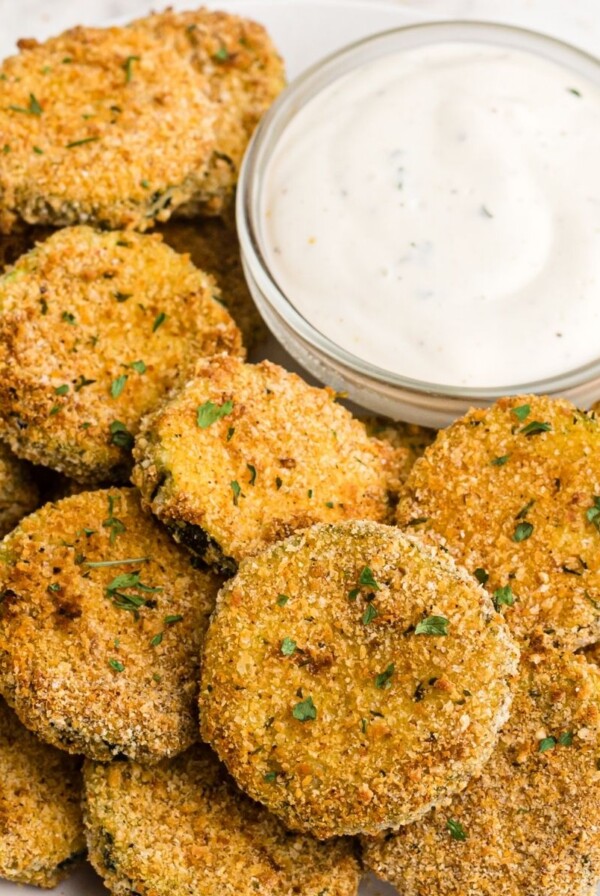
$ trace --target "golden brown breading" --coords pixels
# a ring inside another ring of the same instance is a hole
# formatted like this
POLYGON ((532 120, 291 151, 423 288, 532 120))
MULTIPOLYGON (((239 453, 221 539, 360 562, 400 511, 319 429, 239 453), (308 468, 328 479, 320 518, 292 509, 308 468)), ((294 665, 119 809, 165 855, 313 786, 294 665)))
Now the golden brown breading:
POLYGON ((185 378, 200 356, 226 351, 242 353, 240 332, 217 299, 219 294, 213 280, 163 243, 160 236, 118 232, 104 233, 83 226, 60 230, 23 257, 0 280, 0 430, 17 455, 58 470, 79 481, 95 483, 128 478, 131 466, 130 449, 142 415, 151 410, 179 378, 185 378))
POLYGON ((221 292, 220 299, 230 313, 242 332, 244 343, 248 349, 266 338, 268 331, 254 303, 247 286, 240 259, 240 250, 235 227, 219 218, 196 219, 192 222, 172 221, 160 229, 166 243, 180 253, 189 253, 192 262, 196 267, 213 275, 221 292))
POLYGON ((465 896, 470 893, 479 896, 561 896, 593 896, 600 873, 600 819, 598 800, 600 741, 600 672, 580 657, 549 651, 531 655, 522 662, 510 720, 501 734, 500 742, 480 777, 471 781, 466 790, 413 825, 372 840, 364 839, 364 860, 380 876, 393 882, 404 896, 465 896))
POLYGON ((237 180, 243 154, 256 126, 285 84, 284 65, 264 27, 252 21, 226 13, 202 8, 194 11, 179 13, 170 10, 138 20, 132 25, 149 31, 163 43, 171 45, 207 79, 210 99, 218 107, 214 126, 215 142, 208 173, 200 194, 177 211, 184 214, 218 214, 230 203, 237 180))
POLYGON ((534 631, 545 631, 552 641, 575 648, 600 639, 600 422, 566 401, 533 396, 502 399, 488 410, 473 410, 442 433, 412 469, 398 511, 398 524, 439 536, 458 562, 477 575, 501 607, 509 626, 520 639, 528 639, 534 631))
POLYGON ((302 379, 269 362, 251 365, 224 356, 199 363, 195 378, 144 421, 135 449, 136 466, 132 479, 142 492, 144 503, 172 530, 173 536, 212 564, 232 573, 242 558, 295 531, 316 522, 358 518, 389 521, 394 493, 398 489, 396 451, 387 443, 367 438, 364 426, 336 402, 332 390, 309 387, 302 379))
POLYGON ((262 802, 291 828, 310 832, 321 838, 406 825, 463 787, 488 759, 509 709, 508 677, 515 671, 518 653, 507 628, 482 588, 446 555, 391 527, 367 521, 315 526, 242 562, 237 576, 222 588, 205 642, 201 689, 201 731, 247 794, 262 802))
POLYGON ((436 430, 400 421, 393 421, 383 417, 371 417, 364 420, 369 435, 389 442, 400 451, 404 451, 405 461, 401 473, 402 482, 406 479, 416 460, 423 455, 428 446, 434 442, 437 435, 436 430))
POLYGON ((48 888, 56 886, 85 854, 85 843, 80 804, 81 800, 81 782, 79 761, 37 740, 20 722, 12 710, 0 699, 0 875, 12 881, 48 888))
POLYGON ((119 28, 74 28, 41 44, 32 39, 19 42, 21 53, 6 60, 0 70, 0 231, 8 233, 22 222, 59 226, 91 222, 103 227, 144 229, 169 218, 174 211, 219 213, 232 198, 241 158, 256 123, 284 85, 283 64, 263 27, 238 17, 202 10, 180 14, 167 11, 119 28))
POLYGON ((198 745, 179 757, 148 769, 135 763, 85 764, 87 834, 91 861, 115 896, 129 896, 133 892, 155 896, 252 896, 256 893, 275 896, 356 896, 360 873, 352 842, 343 839, 322 844, 307 836, 289 833, 274 816, 239 792, 207 747, 198 745))
POLYGON ((105 761, 120 753, 147 763, 182 751, 197 739, 196 702, 199 652, 219 585, 217 578, 193 568, 189 558, 152 519, 143 514, 134 489, 112 489, 81 494, 44 507, 24 520, 0 547, 0 689, 26 726, 45 740, 65 750, 105 761))
POLYGON ((39 490, 29 465, 15 457, 7 446, 0 442, 0 539, 14 528, 22 517, 34 510, 39 505, 39 490))

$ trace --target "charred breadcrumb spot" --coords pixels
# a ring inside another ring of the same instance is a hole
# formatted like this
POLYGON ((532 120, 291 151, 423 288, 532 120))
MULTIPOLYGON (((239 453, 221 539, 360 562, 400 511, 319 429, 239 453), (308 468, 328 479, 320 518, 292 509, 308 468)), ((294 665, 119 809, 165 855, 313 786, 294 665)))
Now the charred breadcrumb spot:
POLYGON ((210 896, 234 893, 238 896, 253 896, 257 892, 303 896, 355 896, 361 874, 355 843, 344 838, 321 843, 310 836, 290 832, 264 808, 241 793, 206 745, 195 746, 175 759, 147 768, 135 763, 108 764, 86 763, 84 774, 86 827, 92 864, 115 896, 129 896, 133 893, 151 893, 155 896, 188 896, 192 892, 210 896))
POLYGON ((594 415, 578 410, 568 401, 533 395, 502 399, 488 409, 473 410, 442 432, 413 467, 406 482, 397 511, 397 524, 408 527, 416 518, 422 520, 418 533, 449 550, 457 562, 471 570, 482 569, 488 574, 483 586, 492 596, 502 592, 510 585, 512 601, 501 608, 509 627, 522 642, 533 642, 539 632, 552 635, 556 644, 575 649, 600 639, 600 532, 595 523, 599 517, 595 499, 600 500, 600 423, 594 415), (507 464, 493 464, 494 459, 508 457, 507 464), (527 523, 514 523, 526 511, 527 523))
POLYGON ((564 896, 566 892, 583 896, 592 893, 600 874, 600 856, 597 758, 600 754, 600 670, 584 659, 558 650, 542 648, 524 655, 514 687, 512 715, 503 728, 496 749, 479 777, 473 778, 464 791, 412 825, 378 838, 362 837, 365 866, 393 884, 404 896, 463 896, 467 893, 504 893, 508 896, 564 896))
POLYGON ((0 279, 0 431, 18 455, 60 471, 81 482, 127 481, 131 470, 131 448, 142 416, 157 405, 175 384, 187 377, 200 357, 221 352, 243 353, 239 331, 225 309, 214 298, 219 293, 213 279, 194 267, 187 256, 177 254, 156 235, 127 234, 127 246, 122 246, 122 233, 101 233, 83 225, 58 231, 19 259, 9 274, 0 279), (39 284, 46 284, 50 291, 45 311, 39 307, 39 284), (76 327, 62 324, 65 313, 77 321, 76 327), (153 331, 153 322, 162 317, 163 325, 153 331), (128 301, 118 301, 115 295, 130 295, 128 301))
POLYGON ((12 881, 48 888, 56 886, 86 854, 81 808, 81 781, 79 760, 37 740, 21 723, 14 712, 0 700, 0 775, 2 783, 0 795, 0 875, 12 881))
POLYGON ((20 52, 2 63, 3 108, 0 112, 0 128, 9 151, 0 154, 1 231, 8 233, 22 222, 60 226, 88 222, 107 229, 131 228, 145 230, 175 212, 219 214, 231 203, 242 156, 255 125, 284 85, 283 65, 263 27, 235 16, 201 10, 179 15, 170 11, 146 17, 122 28, 74 28, 44 42, 20 41, 20 52), (228 51, 227 64, 217 63, 213 55, 222 44, 228 51), (195 24, 195 44, 189 42, 186 28, 195 24), (82 110, 93 107, 94 116, 82 118, 82 110), (25 115, 14 110, 24 107, 36 112, 25 115), (165 93, 165 72, 169 72, 168 89, 165 93))
POLYGON ((518 652, 504 622, 476 581, 443 553, 394 528, 373 521, 315 525, 241 562, 236 576, 222 587, 205 642, 200 700, 201 736, 214 748, 243 790, 264 804, 292 829, 309 831, 320 838, 407 825, 460 790, 485 765, 507 716, 510 703, 509 680, 516 670, 518 652), (378 611, 365 624, 365 613, 370 606, 378 611), (294 650, 280 648, 293 642, 294 650))
POLYGON ((133 481, 141 490, 145 506, 169 527, 198 527, 203 534, 188 536, 199 545, 192 549, 230 575, 243 557, 257 552, 269 544, 313 523, 355 518, 391 521, 394 511, 390 497, 400 489, 399 472, 404 461, 404 451, 367 435, 364 425, 337 403, 332 390, 310 387, 297 376, 269 362, 251 365, 223 355, 200 363, 183 388, 145 418, 133 452, 136 460, 133 481), (226 407, 228 414, 204 420, 204 409, 226 407))
POLYGON ((131 757, 150 763, 182 751, 197 738, 197 698, 200 649, 220 582, 212 573, 194 569, 186 551, 178 547, 154 520, 142 512, 135 489, 112 489, 79 494, 42 508, 22 521, 0 546, 0 668, 0 689, 24 722, 44 740, 64 750, 102 760, 131 757), (119 523, 116 538, 113 527, 104 525, 109 518, 119 523))

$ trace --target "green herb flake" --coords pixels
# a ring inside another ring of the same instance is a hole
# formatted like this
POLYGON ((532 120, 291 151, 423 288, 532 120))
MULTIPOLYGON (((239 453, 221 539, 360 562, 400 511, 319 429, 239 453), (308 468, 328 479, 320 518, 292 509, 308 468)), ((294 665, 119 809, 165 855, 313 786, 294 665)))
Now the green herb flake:
POLYGON ((281 607, 285 606, 288 602, 289 600, 289 596, 284 594, 279 594, 276 600, 277 605, 281 607))
POLYGON ((235 403, 231 400, 226 401, 222 404, 218 405, 209 400, 197 408, 197 426, 202 429, 206 429, 219 420, 231 414, 235 403))
POLYGON ((348 594, 348 599, 351 601, 355 601, 360 593, 360 589, 361 588, 358 587, 351 589, 349 593, 348 594))
POLYGON ((532 534, 534 530, 534 526, 528 522, 522 522, 517 525, 514 531, 512 538, 514 542, 519 543, 529 539, 532 534))
POLYGON ((62 386, 56 387, 54 391, 56 395, 64 396, 65 395, 69 392, 69 385, 67 384, 63 384, 62 386))
POLYGON ((250 472, 250 475, 249 484, 253 486, 255 483, 257 474, 256 469, 253 465, 249 464, 246 464, 247 468, 250 472))
POLYGON ((80 375, 76 382, 73 389, 77 392, 86 387, 95 383, 96 381, 92 379, 87 378, 82 375, 80 375))
POLYGON ((214 60, 221 63, 227 62, 230 58, 230 54, 225 46, 222 46, 214 53, 213 58, 214 60))
POLYGON ((92 136, 68 143, 65 148, 70 150, 71 149, 84 145, 99 141, 100 138, 97 136, 92 136))
POLYGON ((229 427, 226 437, 226 441, 229 442, 233 436, 235 432, 235 427, 229 427))
POLYGON ((279 490, 281 489, 283 483, 281 478, 278 475, 275 479, 275 481, 276 489, 279 490))
POLYGON ((282 640, 280 649, 283 656, 289 657, 294 654, 297 648, 296 642, 292 638, 286 637, 282 640))
POLYGON ((44 154, 44 150, 37 146, 33 146, 33 151, 34 153, 39 155, 44 154))
POLYGON ((592 507, 588 508, 586 512, 586 519, 593 524, 596 530, 600 532, 600 496, 594 496, 593 499, 594 503, 592 507))
POLYGON ((527 418, 531 411, 530 404, 525 404, 512 409, 512 413, 516 416, 519 421, 523 422, 527 418))
POLYGON ((104 528, 110 529, 110 536, 109 540, 111 545, 113 545, 118 535, 123 534, 126 530, 126 528, 122 521, 114 516, 115 496, 109 494, 108 499, 108 518, 102 522, 103 529, 104 528))
POLYGON ((140 186, 145 189, 149 189, 150 188, 150 184, 148 180, 146 179, 142 179, 140 182, 140 186))
POLYGON ((568 86, 567 91, 573 95, 579 98, 582 96, 581 92, 577 89, 573 87, 569 87, 568 86))
POLYGON ((384 671, 375 676, 375 687, 380 690, 389 688, 391 685, 391 680, 395 671, 395 665, 391 662, 384 671))
POLYGON ((134 436, 128 431, 126 427, 121 421, 115 420, 110 424, 111 444, 129 451, 134 447, 134 436))
POLYGON ((268 771, 270 772, 265 773, 263 777, 266 782, 271 783, 275 782, 277 778, 277 773, 273 771, 268 771))
POLYGON ((49 416, 54 416, 59 413, 61 409, 60 405, 53 405, 51 409, 50 408, 49 416))
POLYGON ((48 585, 47 590, 50 593, 56 593, 61 591, 61 585, 58 583, 50 583, 52 584, 48 585))
POLYGON ((535 503, 535 499, 532 499, 516 514, 515 519, 518 520, 524 520, 535 503))
POLYGON ((444 617, 433 615, 422 620, 415 626, 415 635, 423 635, 446 636, 448 635, 449 620, 444 617))
POLYGON ((369 603, 364 612, 362 618, 362 622, 365 626, 370 624, 374 619, 378 617, 379 613, 376 607, 373 603, 369 603))
POLYGON ((565 731, 559 736, 558 741, 559 745, 567 747, 572 745, 574 736, 572 731, 565 731))
POLYGON ((152 332, 155 333, 167 319, 167 315, 163 312, 160 312, 156 317, 153 323, 152 332))
POLYGON ((474 570, 474 575, 480 584, 485 585, 489 579, 489 575, 485 569, 480 567, 474 570))
POLYGON ((155 647, 159 646, 162 642, 163 638, 163 632, 160 632, 153 636, 153 637, 150 642, 150 647, 155 647))
POLYGON ((232 490, 233 494, 233 502, 234 506, 238 506, 238 502, 241 492, 241 488, 239 484, 236 480, 230 481, 230 486, 232 490))
POLYGON ((132 369, 137 373, 141 375, 145 373, 147 369, 146 365, 143 360, 139 360, 129 363, 128 367, 132 369))
POLYGON ((123 663, 118 660, 114 658, 110 658, 108 661, 108 665, 116 672, 120 673, 124 671, 125 667, 123 663))
POLYGON ((499 611, 500 606, 504 605, 509 606, 513 606, 515 601, 511 586, 509 585, 496 589, 493 594, 493 601, 496 611, 499 611))
POLYGON ((553 750, 556 746, 557 742, 554 737, 550 736, 551 737, 546 737, 539 741, 538 748, 538 752, 542 753, 548 751, 553 750))
POLYGON ((466 841, 469 836, 461 823, 453 819, 448 819, 446 823, 446 828, 450 834, 451 838, 458 841, 466 841))
POLYGON ((522 428, 519 432, 528 437, 538 434, 551 431, 552 427, 548 422, 532 421, 522 428))
POLYGON ((326 502, 325 501, 325 506, 329 508, 329 509, 333 509, 334 505, 334 503, 330 501, 326 502))
POLYGON ((111 397, 116 400, 122 393, 128 380, 128 376, 126 374, 122 374, 115 378, 111 384, 110 391, 111 397))
POLYGON ((491 465, 496 466, 504 466, 509 459, 510 455, 506 454, 506 455, 499 456, 491 460, 491 465))
POLYGON ((63 311, 61 316, 61 320, 71 325, 76 325, 76 319, 75 315, 67 311, 63 311))
POLYGON ((120 291, 115 291, 114 296, 118 303, 123 303, 132 297, 133 293, 125 293, 120 291))
POLYGON ((359 575, 358 581, 361 586, 366 586, 374 589, 375 590, 379 590, 379 586, 377 582, 374 577, 372 570, 368 566, 364 566, 359 575))
POLYGON ((43 109, 33 93, 30 93, 28 107, 21 107, 14 105, 9 105, 9 110, 17 112, 40 117, 43 113, 43 109))
POLYGON ((164 619, 164 623, 169 626, 173 625, 183 620, 183 615, 179 614, 173 614, 171 615, 167 615, 164 619))
POLYGON ((9 144, 4 144, 3 148, 2 149, 3 154, 7 154, 11 152, 11 148, 9 144))
POLYGON ((317 710, 314 704, 311 695, 305 699, 299 702, 293 707, 292 714, 295 719, 301 722, 305 722, 315 720, 317 717, 317 710))
POLYGON ((140 61, 140 57, 136 55, 129 55, 123 64, 123 67, 125 71, 125 82, 130 83, 133 78, 133 63, 137 61, 138 62, 140 61))

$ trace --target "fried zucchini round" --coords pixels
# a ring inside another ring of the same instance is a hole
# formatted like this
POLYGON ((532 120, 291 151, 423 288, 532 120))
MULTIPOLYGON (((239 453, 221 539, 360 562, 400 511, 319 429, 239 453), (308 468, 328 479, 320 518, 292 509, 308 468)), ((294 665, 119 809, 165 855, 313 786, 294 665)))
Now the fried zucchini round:
POLYGON ((529 639, 534 633, 545 632, 553 642, 573 649, 600 639, 600 420, 575 408, 570 402, 532 395, 503 399, 487 410, 473 410, 441 433, 411 471, 396 515, 400 526, 412 526, 415 531, 436 533, 458 562, 477 575, 502 610, 510 628, 521 639, 529 639))
POLYGON ((309 836, 288 833, 277 819, 238 790, 208 748, 198 745, 179 757, 148 769, 132 762, 107 764, 85 763, 86 823, 91 862, 115 896, 128 896, 133 892, 158 896, 253 896, 256 892, 271 896, 356 896, 360 873, 352 842, 340 839, 323 845, 309 836))
POLYGON ((131 466, 130 452, 139 421, 196 362, 198 357, 225 351, 242 352, 240 332, 220 302, 214 281, 163 243, 159 236, 120 232, 104 233, 82 226, 60 230, 23 257, 0 280, 0 430, 17 455, 63 472, 81 482, 95 483, 127 479, 131 466))
POLYGON ((0 442, 0 539, 15 527, 22 517, 34 510, 39 504, 39 490, 28 464, 15 457, 7 446, 0 442))
POLYGON ((220 218, 213 217, 191 222, 173 221, 161 228, 161 232, 166 243, 180 253, 189 253, 192 262, 196 267, 213 275, 221 292, 220 300, 229 312, 242 332, 244 343, 248 349, 267 338, 268 332, 250 294, 243 271, 240 258, 240 250, 235 227, 220 218))
POLYGON ((0 689, 26 726, 46 741, 62 749, 104 761, 121 754, 147 763, 181 752, 197 739, 197 699, 200 649, 219 585, 214 575, 193 569, 188 553, 178 548, 161 528, 142 512, 134 489, 113 489, 80 494, 46 506, 25 519, 0 546, 0 689))
POLYGON ((600 873, 600 821, 598 803, 600 740, 600 671, 578 657, 552 650, 528 656, 521 664, 511 716, 501 734, 499 744, 480 776, 470 782, 465 791, 411 826, 371 840, 364 838, 364 859, 367 866, 396 886, 404 896, 461 896, 465 894, 519 896, 593 896, 600 873))
POLYGON ((184 206, 178 209, 178 214, 219 214, 231 203, 243 155, 254 130, 263 115, 285 85, 284 65, 264 27, 252 21, 227 13, 202 8, 197 10, 179 13, 170 10, 138 20, 132 25, 147 30, 164 45, 170 45, 208 80, 208 96, 218 109, 214 123, 215 143, 202 189, 184 206))
POLYGON ((364 425, 336 402, 332 390, 310 387, 297 376, 269 362, 252 365, 223 356, 199 363, 194 379, 143 422, 134 453, 136 463, 132 481, 141 489, 144 504, 172 531, 173 536, 209 563, 231 574, 243 557, 260 551, 264 546, 314 522, 358 518, 388 521, 393 513, 392 502, 398 488, 395 451, 391 445, 367 437, 364 425))
POLYGON ((201 690, 201 731, 245 791, 282 818, 289 827, 325 837, 406 825, 463 787, 488 759, 511 701, 507 681, 516 668, 517 652, 508 629, 483 589, 445 554, 394 528, 370 521, 315 526, 243 561, 237 575, 221 590, 205 643, 201 690))
POLYGON ((79 761, 37 740, 20 722, 12 710, 0 699, 0 876, 16 882, 48 888, 56 886, 86 853, 81 811, 81 781, 79 761))

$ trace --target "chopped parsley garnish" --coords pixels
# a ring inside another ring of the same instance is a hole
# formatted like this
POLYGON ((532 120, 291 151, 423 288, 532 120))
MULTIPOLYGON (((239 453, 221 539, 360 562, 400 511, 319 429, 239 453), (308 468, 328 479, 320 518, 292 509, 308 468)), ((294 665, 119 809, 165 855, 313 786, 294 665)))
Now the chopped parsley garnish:
POLYGON ((183 620, 183 615, 179 614, 166 615, 163 622, 167 625, 173 625, 183 620))
POLYGON ((266 782, 271 783, 275 782, 277 778, 277 773, 273 771, 272 771, 265 773, 263 777, 266 782))
POLYGON ((592 507, 588 508, 586 512, 586 516, 587 520, 593 524, 596 529, 600 532, 600 496, 593 496, 594 503, 592 507))
MULTIPOLYGON (((139 557, 137 558, 131 558, 115 560, 101 561, 84 561, 84 565, 90 568, 102 568, 115 567, 125 565, 138 565, 149 561, 150 557, 139 557)), ((84 529, 83 532, 88 536, 92 534, 95 534, 93 530, 84 529)))
POLYGON ((128 380, 128 376, 126 374, 122 374, 115 378, 111 384, 110 391, 111 397, 115 399, 119 397, 122 393, 128 380))
POLYGON ((375 678, 375 685, 377 689, 388 689, 391 685, 391 680, 395 671, 395 665, 391 662, 383 672, 376 675, 375 678))
POLYGON ((29 103, 28 107, 21 107, 14 105, 10 105, 9 109, 16 112, 37 116, 41 116, 43 110, 33 93, 30 93, 29 98, 29 103))
POLYGON ((497 589, 493 592, 493 602, 496 610, 499 611, 500 605, 513 606, 515 601, 511 586, 508 585, 497 589))
POLYGON ((373 603, 369 603, 364 612, 362 619, 362 624, 366 625, 370 624, 374 619, 378 617, 379 613, 376 607, 373 603))
POLYGON ((554 749, 557 743, 556 739, 551 736, 543 739, 539 741, 538 752, 542 753, 554 749))
POLYGON ((71 325, 75 325, 76 321, 75 315, 68 311, 64 311, 61 316, 61 320, 71 325))
POLYGON ((558 739, 558 743, 562 746, 571 746, 573 742, 573 731, 565 731, 560 735, 558 739))
POLYGON ((519 421, 523 422, 527 418, 530 413, 531 409, 529 404, 525 404, 512 409, 512 413, 516 416, 519 421))
POLYGON ((566 747, 572 747, 574 735, 572 731, 565 731, 560 734, 558 738, 551 736, 546 737, 539 741, 538 752, 545 752, 553 749, 558 745, 566 747))
POLYGON ((580 98, 582 96, 581 92, 577 89, 573 87, 569 87, 568 86, 567 91, 573 95, 580 98))
POLYGON ((374 577, 372 570, 366 565, 361 571, 358 581, 361 586, 365 586, 373 588, 375 590, 379 590, 379 586, 377 582, 374 577))
POLYGON ((506 455, 499 456, 491 460, 491 465, 498 466, 504 466, 509 459, 510 455, 506 455))
POLYGON ((76 381, 74 387, 74 391, 78 392, 83 388, 90 385, 94 384, 96 382, 95 380, 86 378, 81 374, 76 381))
POLYGON ((238 506, 238 502, 241 492, 241 488, 239 484, 236 480, 230 481, 230 486, 232 490, 233 494, 233 502, 234 506, 238 506))
POLYGON ((334 503, 330 501, 326 502, 325 501, 325 506, 331 509, 334 507, 334 503))
POLYGON ((250 486, 255 484, 257 474, 256 469, 253 465, 249 464, 245 464, 250 472, 250 477, 249 482, 250 486))
POLYGON ((154 587, 146 585, 141 581, 139 571, 130 573, 124 573, 117 576, 112 580, 106 588, 106 592, 109 597, 117 608, 134 613, 135 619, 139 615, 138 610, 147 604, 149 599, 143 596, 144 592, 153 594, 162 591, 162 587, 154 587), (124 592, 134 589, 134 593, 128 594, 124 592))
POLYGON ((279 594, 276 601, 277 605, 282 607, 286 605, 289 600, 289 596, 288 596, 284 594, 279 594))
POLYGON ((534 530, 534 526, 528 522, 522 522, 517 525, 515 529, 512 537, 515 542, 519 543, 524 541, 528 539, 532 534, 534 530))
POLYGON ((235 432, 235 427, 229 427, 228 431, 227 432, 226 441, 229 442, 233 436, 235 432))
POLYGON ((480 584, 485 585, 489 579, 489 575, 485 569, 481 568, 476 568, 473 574, 480 584))
POLYGON ((140 61, 140 57, 136 55, 129 55, 123 64, 123 67, 125 71, 125 82, 130 83, 133 77, 133 62, 140 61))
POLYGON ((110 544, 114 544, 115 541, 118 535, 123 534, 126 530, 126 528, 122 521, 115 517, 114 512, 115 500, 115 496, 109 494, 108 499, 108 518, 102 522, 103 529, 104 528, 110 529, 110 544))
POLYGON ((64 396, 65 395, 69 392, 69 388, 70 388, 68 384, 63 384, 62 386, 56 387, 54 391, 56 395, 64 396))
POLYGON ((163 632, 160 632, 153 636, 153 637, 150 642, 150 646, 153 647, 159 646, 162 642, 163 638, 163 632))
POLYGON ((197 424, 199 428, 203 429, 207 428, 219 420, 231 414, 235 403, 231 400, 226 401, 222 404, 218 405, 209 400, 197 408, 197 424))
POLYGON ((447 819, 446 827, 449 832, 452 839, 459 841, 464 841, 468 839, 468 834, 461 823, 453 819, 447 819))
POLYGON ((110 424, 111 444, 126 450, 131 450, 134 445, 134 436, 128 431, 126 427, 121 421, 115 420, 110 424))
POLYGON ((60 405, 53 405, 51 409, 50 408, 49 416, 53 416, 59 413, 60 409, 60 405))
POLYGON ((145 373, 147 369, 146 364, 141 360, 135 361, 127 365, 130 368, 140 375, 145 373))
POLYGON ((96 142, 100 139, 98 136, 92 136, 75 141, 68 143, 65 148, 72 149, 89 143, 96 142))
POLYGON ((167 316, 164 312, 160 312, 156 317, 153 323, 152 332, 155 333, 161 326, 167 318, 167 316))
POLYGON ((61 585, 58 583, 52 583, 47 587, 47 591, 51 593, 61 592, 61 585))
POLYGON ((532 421, 520 430, 520 433, 525 435, 530 436, 541 433, 551 431, 552 427, 548 422, 532 421))
POLYGON ((114 294, 115 299, 120 303, 126 302, 134 294, 130 293, 125 293, 117 290, 114 294))
POLYGON ((230 54, 225 46, 221 46, 215 53, 213 56, 214 60, 222 63, 228 61, 230 57, 230 54))
POLYGON ((516 514, 515 519, 518 520, 524 520, 535 503, 535 499, 532 499, 516 514))
POLYGON ((296 642, 292 639, 286 636, 281 643, 281 651, 282 655, 286 656, 290 656, 294 654, 296 650, 297 646, 296 642))
POLYGON ((276 489, 279 490, 281 489, 283 483, 281 478, 278 475, 275 479, 276 489))
POLYGON ((415 626, 415 635, 422 635, 447 636, 449 624, 449 620, 444 617, 433 615, 422 620, 415 626))
POLYGON ((44 154, 44 152, 41 148, 37 146, 33 146, 33 152, 37 154, 44 154))
POLYGON ((304 722, 314 720, 317 718, 317 710, 314 704, 311 695, 304 700, 301 701, 294 706, 292 712, 293 717, 300 722, 304 722))
POLYGON ((110 658, 108 661, 109 666, 115 671, 120 673, 124 671, 125 667, 123 663, 118 660, 114 658, 110 658))

